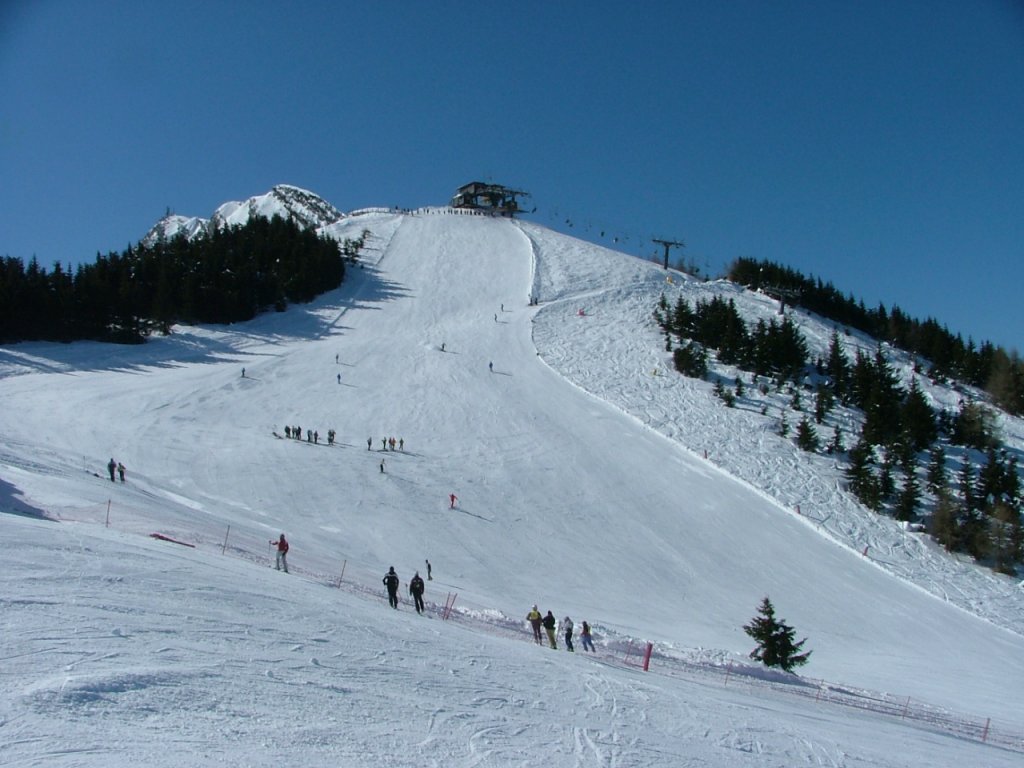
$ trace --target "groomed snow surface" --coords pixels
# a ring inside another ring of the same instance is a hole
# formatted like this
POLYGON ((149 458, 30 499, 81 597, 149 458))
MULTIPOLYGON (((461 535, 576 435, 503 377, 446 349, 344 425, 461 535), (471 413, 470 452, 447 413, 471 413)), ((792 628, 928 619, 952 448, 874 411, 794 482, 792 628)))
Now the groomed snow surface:
MULTIPOLYGON (((4 546, 0 619, 0 765, 21 766, 716 766, 1020 766, 1024 747, 1024 596, 1018 583, 944 554, 927 540, 858 508, 841 489, 841 472, 830 458, 805 454, 774 432, 781 404, 752 399, 726 410, 705 383, 676 376, 650 315, 659 296, 731 294, 749 315, 774 316, 776 303, 725 284, 703 283, 530 224, 436 210, 407 214, 368 212, 327 227, 338 238, 371 231, 367 250, 342 287, 317 301, 231 327, 181 328, 141 346, 22 344, 0 349, 0 513, 4 546), (746 659, 753 643, 742 631, 765 594, 815 653, 798 676, 769 673, 746 659), (594 627, 596 654, 535 646, 523 619, 532 604, 594 627), (431 560, 424 616, 411 609, 406 583, 431 560), (400 610, 388 608, 380 579, 392 564, 403 580, 400 610), (270 542, 283 531, 291 542, 288 576, 274 570, 270 542), (320 444, 283 438, 285 424, 319 432, 320 444), (110 483, 105 466, 111 456, 127 465, 127 481, 110 483), (404 439, 404 451, 381 451, 381 439, 404 439), (651 642, 650 671, 639 667, 651 642)), ((794 313, 815 350, 827 346, 831 325, 794 313)), ((1020 423, 1001 424, 1009 449, 1022 450, 1020 423)), ((873 342, 850 334, 845 341, 873 350, 873 342)), ((956 393, 928 390, 938 405, 956 393)))

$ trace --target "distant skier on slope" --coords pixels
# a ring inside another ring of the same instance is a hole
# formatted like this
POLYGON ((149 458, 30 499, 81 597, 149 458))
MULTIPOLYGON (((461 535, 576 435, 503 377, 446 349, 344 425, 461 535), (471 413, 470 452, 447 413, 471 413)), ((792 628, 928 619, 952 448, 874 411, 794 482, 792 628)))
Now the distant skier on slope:
POLYGON ((574 647, 572 642, 574 625, 570 617, 566 616, 563 620, 561 626, 563 633, 568 652, 574 652, 574 647))
POLYGON ((117 464, 113 458, 111 458, 107 466, 109 475, 111 482, 115 482, 115 475, 117 464))
POLYGON ((580 636, 580 638, 584 651, 594 652, 594 647, 592 639, 591 629, 587 621, 583 621, 580 636))
POLYGON ((550 647, 553 649, 557 649, 556 638, 556 624, 557 622, 551 611, 549 610, 544 617, 542 621, 542 624, 548 636, 550 647))
POLYGON ((538 609, 537 605, 533 605, 529 613, 527 614, 526 619, 530 624, 533 631, 534 638, 534 642, 539 645, 542 644, 542 637, 541 630, 542 616, 538 609))
POLYGON ((398 605, 398 599, 397 595, 400 582, 399 578, 396 573, 392 565, 382 581, 387 590, 389 603, 393 609, 397 609, 398 605))
POLYGON ((275 543, 272 539, 270 542, 271 545, 276 545, 276 570, 282 570, 286 573, 288 573, 287 561, 286 556, 290 547, 283 532, 275 543))
POLYGON ((425 585, 417 570, 409 585, 409 592, 413 597, 415 606, 418 613, 422 614, 424 610, 423 594, 425 589, 425 585))

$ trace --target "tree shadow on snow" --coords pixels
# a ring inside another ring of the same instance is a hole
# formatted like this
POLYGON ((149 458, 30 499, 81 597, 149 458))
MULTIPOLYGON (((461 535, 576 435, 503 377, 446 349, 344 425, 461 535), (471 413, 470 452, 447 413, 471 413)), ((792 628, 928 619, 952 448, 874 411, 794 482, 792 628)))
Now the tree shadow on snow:
POLYGON ((0 478, 0 514, 10 514, 37 519, 52 521, 43 510, 30 506, 16 496, 17 489, 13 486, 0 478))
POLYGON ((57 342, 26 342, 0 347, 0 378, 25 372, 74 374, 81 371, 119 371, 143 373, 149 368, 172 368, 188 364, 219 364, 261 356, 274 357, 273 347, 296 341, 317 339, 342 334, 349 329, 340 322, 350 308, 381 309, 385 303, 412 295, 401 283, 383 279, 375 268, 367 268, 347 278, 345 283, 308 303, 291 305, 283 312, 268 311, 249 321, 223 325, 175 326, 176 332, 166 336, 153 335, 144 344, 117 344, 97 341, 57 342), (271 348, 256 351, 255 347, 271 348))

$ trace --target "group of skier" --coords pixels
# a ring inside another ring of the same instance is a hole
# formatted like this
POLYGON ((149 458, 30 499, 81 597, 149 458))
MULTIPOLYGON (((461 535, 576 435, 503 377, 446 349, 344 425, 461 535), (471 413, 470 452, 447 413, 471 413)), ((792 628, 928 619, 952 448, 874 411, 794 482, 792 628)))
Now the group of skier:
MULTIPOLYGON (((303 436, 302 428, 299 426, 292 426, 286 425, 284 429, 285 438, 293 438, 297 440, 302 440, 303 436)), ((306 441, 315 444, 319 444, 319 434, 318 430, 314 430, 306 429, 306 441)), ((327 433, 327 445, 333 445, 336 437, 336 433, 334 429, 329 429, 327 433)))
POLYGON ((120 481, 124 484, 125 478, 126 468, 123 463, 115 461, 115 458, 111 458, 107 465, 110 482, 115 482, 115 472, 119 477, 120 481))
MULTIPOLYGON (((392 565, 381 581, 387 590, 389 605, 397 610, 399 601, 398 592, 400 585, 400 580, 392 565)), ((417 570, 408 585, 408 592, 412 596, 417 613, 422 614, 425 609, 423 598, 425 590, 425 583, 417 570)), ((426 560, 429 574, 430 563, 426 560)))
MULTIPOLYGON (((398 451, 404 451, 404 438, 398 438, 397 440, 393 437, 381 438, 381 450, 385 451, 389 450, 393 452, 396 450, 396 445, 398 451)), ((373 441, 372 437, 367 437, 367 451, 372 450, 373 441)))
MULTIPOLYGON (((560 628, 556 619, 550 609, 543 617, 535 603, 525 618, 533 630, 534 641, 538 646, 542 644, 541 627, 545 630, 550 647, 557 650, 556 629, 561 629, 566 647, 569 652, 574 652, 573 637, 575 626, 569 615, 562 620, 560 628)), ((579 637, 584 650, 594 652, 591 630, 589 623, 583 620, 579 637)))

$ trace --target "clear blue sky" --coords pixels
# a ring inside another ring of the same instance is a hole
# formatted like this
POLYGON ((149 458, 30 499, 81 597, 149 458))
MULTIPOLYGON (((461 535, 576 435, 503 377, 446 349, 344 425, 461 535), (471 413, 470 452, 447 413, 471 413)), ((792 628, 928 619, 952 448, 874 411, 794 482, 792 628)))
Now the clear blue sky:
POLYGON ((838 2, 428 2, 79 2, 8 0, 0 8, 0 255, 75 263, 137 241, 167 210, 206 217, 221 203, 263 193, 279 182, 309 188, 340 208, 444 204, 462 182, 488 180, 531 191, 535 221, 637 254, 653 255, 652 237, 685 240, 682 256, 714 274, 739 255, 775 261, 827 281, 870 304, 898 305, 915 318, 934 317, 957 333, 1024 351, 1024 7, 1022 0, 950 0, 838 2))

